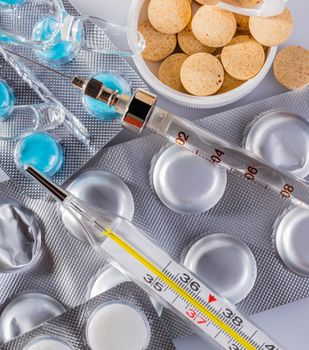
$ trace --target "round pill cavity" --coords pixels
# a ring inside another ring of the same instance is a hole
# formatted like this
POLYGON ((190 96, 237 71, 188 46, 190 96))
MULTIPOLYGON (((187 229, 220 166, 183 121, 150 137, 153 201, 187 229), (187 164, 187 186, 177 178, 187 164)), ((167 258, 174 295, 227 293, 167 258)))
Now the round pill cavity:
POLYGON ((184 62, 181 68, 180 75, 181 81, 185 89, 190 93, 197 96, 207 96, 213 94, 219 90, 223 83, 224 77, 224 70, 219 60, 215 57, 210 54, 206 53, 198 53, 188 57, 184 62))
POLYGON ((14 154, 16 165, 22 169, 28 166, 33 166, 41 172, 48 176, 54 176, 60 169, 64 162, 64 154, 63 149, 61 145, 55 138, 50 135, 46 133, 34 133, 22 139, 18 143, 15 148, 14 154))
POLYGON ((5 107, 9 107, 14 105, 15 103, 15 97, 13 92, 11 88, 5 80, 0 79, 0 121, 3 121, 7 119, 10 115, 10 109, 5 107))
POLYGON ((57 19, 51 15, 47 17, 43 18, 34 26, 32 35, 32 39, 38 41, 47 41, 52 39, 55 43, 54 45, 44 50, 36 51, 37 56, 44 61, 52 65, 62 65, 67 63, 73 60, 77 55, 79 51, 78 47, 69 41, 65 41, 61 40, 61 33, 59 30, 54 39, 53 37, 58 29, 59 24, 57 19))
POLYGON ((175 34, 168 34, 162 33, 153 28, 153 27, 149 21, 140 24, 138 27, 139 32, 143 35, 146 43, 146 46, 144 50, 141 55, 145 60, 157 62, 155 61, 161 61, 173 53, 176 47, 177 43, 177 39, 175 34))
POLYGON ((87 299, 90 299, 95 297, 100 294, 105 292, 110 289, 122 283, 129 281, 131 281, 127 276, 111 265, 106 268, 105 268, 97 275, 95 277, 90 284, 89 295, 87 299))
POLYGON ((179 32, 186 27, 189 22, 191 18, 191 6, 189 0, 150 0, 148 8, 148 17, 153 27, 160 32, 168 34, 175 34, 179 32))
MULTIPOLYGON (((111 120, 120 117, 120 114, 116 112, 115 107, 109 106, 105 103, 90 97, 83 95, 83 102, 85 107, 89 113, 101 120, 111 120)), ((92 77, 102 83, 108 88, 112 90, 117 90, 121 94, 131 95, 132 92, 130 84, 126 79, 116 73, 108 71, 102 72, 97 74, 92 77)))
POLYGON ((41 336, 43 337, 38 337, 34 339, 26 345, 23 349, 24 350, 74 350, 74 348, 64 339, 60 337, 52 336, 41 336))
POLYGON ((65 312, 65 308, 55 299, 47 295, 39 293, 26 293, 18 296, 6 305, 0 316, 0 335, 1 339, 4 343, 35 328, 48 321, 65 312))
POLYGON ((7 273, 14 272, 20 269, 30 266, 41 251, 41 230, 37 219, 35 215, 32 211, 21 204, 12 202, 2 203, 0 205, 0 273, 7 273))
POLYGON ((299 177, 304 178, 309 175, 309 124, 301 117, 293 113, 287 111, 273 110, 258 117, 249 125, 247 134, 244 139, 244 145, 247 150, 286 170, 299 177))
MULTIPOLYGON (((120 284, 132 280, 116 268, 110 265, 100 271, 91 281, 89 286, 89 290, 87 296, 87 300, 91 299, 98 295, 103 293, 112 288, 120 284)), ((156 298, 150 297, 151 302, 159 315, 161 315, 163 308, 161 304, 160 304, 156 298)))
POLYGON ((227 234, 213 234, 202 238, 193 244, 185 256, 184 265, 211 288, 221 296, 229 300, 231 303, 236 304, 246 298, 254 286, 257 274, 257 268, 255 259, 253 254, 247 245, 237 238, 227 234))
MULTIPOLYGON (((69 184, 66 189, 78 198, 99 209, 106 210, 126 219, 130 221, 132 220, 134 212, 134 201, 131 192, 126 184, 118 177, 110 173, 103 171, 89 171, 82 174, 69 184)), ((62 221, 68 231, 78 239, 83 241, 88 242, 83 228, 77 220, 66 210, 59 206, 60 213, 62 221)))
POLYGON ((286 213, 275 225, 273 235, 276 250, 284 265, 294 273, 304 276, 309 277, 309 257, 308 253, 309 245, 308 229, 309 223, 309 210, 299 207, 297 207, 286 213))
POLYGON ((287 89, 292 90, 303 87, 309 84, 309 50, 306 49, 300 46, 291 46, 283 49, 279 52, 275 59, 273 66, 273 70, 275 77, 279 83, 287 89))
POLYGON ((223 66, 227 73, 233 77, 238 80, 247 80, 255 76, 262 68, 264 64, 265 60, 265 53, 262 45, 253 39, 247 39, 243 35, 240 39, 235 38, 235 41, 228 45, 223 48, 221 55, 221 59, 223 66), (239 40, 241 42, 236 42, 239 40))
POLYGON ((249 28, 252 35, 258 42, 265 46, 276 46, 280 45, 286 41, 290 36, 292 32, 293 28, 293 20, 292 15, 288 8, 285 8, 282 14, 277 16, 265 17, 250 17, 249 22, 249 28))
POLYGON ((163 61, 160 66, 158 74, 160 81, 164 83, 164 84, 177 91, 181 92, 186 93, 186 91, 182 84, 180 77, 180 71, 183 63, 188 57, 188 55, 181 53, 177 53, 170 56, 163 61))
POLYGON ((141 312, 126 304, 116 302, 112 303, 104 304, 95 309, 88 319, 86 329, 86 335, 87 343, 91 350, 117 350, 121 349, 132 350, 142 350, 146 348, 149 342, 150 334, 150 327, 145 316, 141 312))
POLYGON ((156 193, 159 198, 167 207, 176 212, 183 214, 196 214, 204 212, 210 209, 216 205, 222 197, 225 191, 227 180, 227 176, 225 170, 203 159, 176 145, 172 145, 164 150, 154 159, 151 171, 151 182, 156 193))
POLYGON ((213 47, 209 47, 203 44, 197 39, 193 33, 191 23, 189 23, 186 28, 185 28, 180 32, 177 34, 178 43, 182 51, 187 54, 190 55, 201 52, 212 53, 217 49, 213 47))
POLYGON ((208 5, 204 5, 197 11, 192 20, 192 28, 193 32, 197 39, 205 45, 212 47, 221 47, 229 43, 236 31, 237 27, 237 23, 235 17, 232 13, 214 6, 208 5))

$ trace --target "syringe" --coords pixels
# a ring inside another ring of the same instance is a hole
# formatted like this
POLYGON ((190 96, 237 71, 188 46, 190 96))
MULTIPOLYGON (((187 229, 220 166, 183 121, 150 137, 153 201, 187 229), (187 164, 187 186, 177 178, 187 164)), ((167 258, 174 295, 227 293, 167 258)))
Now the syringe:
POLYGON ((229 143, 211 132, 185 119, 172 114, 156 105, 157 99, 155 95, 143 90, 139 89, 131 96, 119 94, 117 90, 111 90, 99 81, 93 78, 88 80, 78 77, 72 78, 52 68, 43 65, 8 49, 4 48, 7 52, 52 71, 71 81, 72 85, 80 89, 83 94, 114 107, 122 117, 122 126, 136 133, 140 133, 145 127, 163 136, 171 142, 185 148, 196 155, 215 164, 222 166, 229 171, 240 176, 244 180, 259 183, 262 190, 272 191, 280 198, 284 200, 288 199, 294 204, 309 209, 309 183, 305 180, 296 177, 288 172, 234 144, 229 143))
POLYGON ((279 346, 236 309, 235 307, 219 296, 183 266, 170 258, 168 254, 147 237, 144 233, 131 223, 124 219, 103 210, 91 207, 60 187, 50 181, 33 168, 29 167, 25 171, 43 185, 62 205, 64 210, 68 210, 84 228, 84 232, 90 244, 97 250, 105 255, 115 267, 125 271, 128 276, 148 292, 160 299, 162 303, 183 318, 203 337, 210 338, 225 350, 284 350, 279 346))
POLYGON ((290 199, 294 204, 309 208, 309 187, 307 181, 300 179, 263 159, 250 153, 244 149, 226 141, 207 130, 189 121, 174 115, 163 109, 156 106, 156 96, 144 90, 137 90, 132 97, 126 95, 120 94, 116 91, 111 90, 95 79, 86 80, 76 77, 72 80, 72 84, 82 90, 85 95, 92 97, 114 107, 122 116, 122 125, 133 132, 140 133, 145 127, 163 136, 172 142, 184 147, 191 152, 196 155, 215 164, 221 165, 229 171, 237 174, 247 181, 257 182, 261 184, 264 190, 272 190, 283 199, 290 199))

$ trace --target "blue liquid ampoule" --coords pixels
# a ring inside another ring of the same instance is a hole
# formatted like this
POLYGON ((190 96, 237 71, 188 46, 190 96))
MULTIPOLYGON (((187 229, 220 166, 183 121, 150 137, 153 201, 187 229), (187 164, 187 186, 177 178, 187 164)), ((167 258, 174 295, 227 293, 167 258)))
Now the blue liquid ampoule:
MULTIPOLYGON (((73 60, 77 55, 79 51, 78 47, 69 41, 65 41, 61 40, 61 33, 54 34, 56 30, 59 24, 57 19, 53 16, 49 16, 44 18, 37 22, 33 30, 32 39, 38 41, 47 41, 52 39, 55 42, 55 44, 49 48, 41 51, 37 50, 36 52, 38 57, 44 61, 52 65, 60 65, 65 64, 73 60), (55 35, 55 38, 51 39, 53 35, 55 35)), ((81 38, 82 32, 80 31, 79 35, 81 38)))

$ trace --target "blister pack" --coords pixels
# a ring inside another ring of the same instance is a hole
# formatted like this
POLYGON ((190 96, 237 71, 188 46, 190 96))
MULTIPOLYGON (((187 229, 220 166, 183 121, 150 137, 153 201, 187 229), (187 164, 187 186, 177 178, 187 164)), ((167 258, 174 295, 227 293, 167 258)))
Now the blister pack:
MULTIPOLYGON (((135 211, 133 222, 143 229, 175 259, 183 263, 208 285, 235 304, 245 313, 251 314, 302 298, 309 295, 309 280, 300 269, 296 274, 278 253, 279 245, 274 250, 274 241, 282 239, 281 230, 277 236, 277 221, 281 219, 283 214, 291 209, 289 200, 250 180, 249 175, 255 175, 252 168, 245 179, 234 172, 226 172, 219 167, 206 162, 175 146, 168 146, 161 137, 154 134, 104 150, 87 165, 87 169, 103 169, 122 178, 130 188, 135 202, 135 211)), ((200 120, 198 124, 236 145, 242 145, 248 134, 248 128, 254 119, 269 111, 280 110, 284 117, 285 113, 294 115, 297 123, 286 126, 291 136, 298 127, 299 117, 307 123, 308 111, 308 88, 273 97, 200 120)), ((171 335, 175 337, 191 332, 182 322, 168 311, 164 309, 162 317, 171 335)), ((277 140, 277 163, 281 162, 281 168, 285 165, 304 166, 302 151, 290 153, 285 163, 284 144, 279 144, 280 136, 277 140), (281 146, 283 153, 278 151, 281 146)), ((300 246, 296 244, 295 249, 302 257, 301 263, 306 267, 307 262, 300 246)))
MULTIPOLYGON (((14 91, 17 95, 17 103, 28 104, 41 99, 46 102, 52 102, 65 112, 64 123, 50 133, 55 138, 53 151, 59 155, 59 160, 56 166, 54 178, 56 182, 62 183, 95 154, 121 130, 119 120, 111 116, 106 120, 99 119, 94 114, 98 106, 92 106, 89 101, 85 101, 79 91, 71 85, 67 79, 44 68, 5 51, 0 50, 3 56, 2 61, 1 78, 11 77, 10 82, 12 82, 14 91), (19 79, 19 88, 15 91, 15 86, 19 79), (13 73, 12 66, 20 77, 13 73), (21 79, 27 82, 29 86, 24 83, 21 79)), ((138 87, 147 87, 141 79, 124 59, 118 55, 104 54, 81 49, 76 52, 73 60, 56 68, 61 73, 69 77, 80 76, 87 77, 110 71, 114 72, 116 79, 122 79, 127 85, 126 92, 134 91, 138 87)), ((2 143, 2 168, 31 198, 41 198, 44 194, 38 186, 21 174, 14 161, 14 152, 16 160, 15 142, 2 143)), ((17 53, 48 66, 36 50, 10 44, 9 49, 17 53)), ((31 32, 32 18, 36 18, 35 7, 28 8, 26 4, 17 8, 21 16, 25 16, 26 20, 20 22, 22 26, 29 24, 29 28, 22 28, 26 33, 31 32)), ((20 30, 13 18, 15 9, 1 10, 6 11, 1 28, 7 26, 11 32, 20 30)), ((91 32, 92 27, 88 31, 89 41, 98 42, 103 41, 102 46, 108 47, 111 52, 112 43, 106 35, 98 36, 96 31, 91 32)), ((65 13, 72 16, 79 15, 75 9, 68 1, 64 1, 65 13)), ((18 149, 17 153, 21 152, 26 145, 22 144, 18 149)), ((114 79, 109 83, 114 84, 114 79)))
POLYGON ((32 331, 7 343, 1 347, 4 350, 15 349, 13 350, 25 349, 29 350, 40 349, 50 349, 55 348, 63 350, 81 350, 85 348, 95 350, 102 349, 102 344, 108 344, 108 349, 117 349, 124 348, 128 349, 171 350, 175 348, 172 342, 167 336, 163 326, 157 314, 151 305, 146 293, 141 290, 138 286, 131 282, 126 282, 73 309, 32 331))
POLYGON ((9 180, 0 184, 1 193, 0 218, 1 233, 0 238, 0 279, 2 288, 0 294, 1 311, 0 316, 0 335, 2 344, 41 323, 62 313, 66 310, 76 306, 86 301, 87 287, 90 281, 100 268, 106 266, 105 260, 99 255, 92 251, 90 247, 77 240, 67 233, 59 218, 55 213, 56 207, 54 202, 49 199, 34 200, 25 195, 18 189, 13 181, 9 180), (21 318, 26 322, 19 325, 18 329, 14 328, 15 320, 21 318))

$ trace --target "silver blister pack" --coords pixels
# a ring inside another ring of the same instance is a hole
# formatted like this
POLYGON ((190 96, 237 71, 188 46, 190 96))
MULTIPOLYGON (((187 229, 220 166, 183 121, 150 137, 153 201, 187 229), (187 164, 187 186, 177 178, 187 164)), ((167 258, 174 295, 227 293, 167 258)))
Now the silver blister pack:
MULTIPOLYGON (((82 102, 82 94, 70 84, 68 80, 35 64, 8 53, 1 52, 5 59, 16 71, 22 79, 30 85, 33 91, 23 82, 17 83, 17 78, 2 58, 1 78, 12 75, 10 80, 17 95, 17 103, 29 104, 41 101, 38 95, 45 101, 53 101, 66 111, 66 118, 64 124, 52 132, 64 147, 65 161, 63 166, 53 179, 58 183, 62 183, 68 178, 114 137, 121 131, 119 119, 104 121, 96 119, 87 112, 82 102), (19 84, 17 91, 14 87, 19 84)), ((129 81, 133 91, 137 88, 146 88, 145 83, 123 58, 115 55, 102 54, 80 50, 76 58, 72 61, 55 69, 70 77, 81 76, 86 78, 103 71, 114 71, 129 81)), ((31 198, 40 198, 45 194, 37 185, 28 179, 16 168, 13 157, 14 142, 5 143, 1 142, 1 167, 31 198)), ((34 51, 30 49, 11 45, 9 49, 35 61, 41 62, 34 51)), ((66 0, 62 2, 66 10, 70 15, 78 15, 77 10, 66 0)), ((107 46, 111 46, 108 38, 106 36, 107 46)))
MULTIPOLYGON (((1 209, 1 240, 0 244, 1 266, 0 282, 1 286, 0 297, 1 310, 0 317, 0 329, 2 325, 2 313, 9 303, 15 300, 22 293, 38 293, 46 295, 54 299, 61 304, 64 309, 69 309, 78 305, 86 300, 87 286, 99 269, 105 266, 106 262, 103 258, 84 243, 79 241, 67 233, 56 213, 57 208, 55 202, 48 198, 37 200, 31 199, 20 191, 12 180, 0 183, 0 200, 1 206, 5 203, 17 203, 25 207, 33 212, 40 226, 40 241, 39 254, 24 268, 13 271, 3 271, 3 261, 13 261, 13 252, 19 253, 19 257, 25 255, 23 250, 25 238, 14 233, 15 227, 20 227, 26 235, 29 230, 23 215, 16 225, 17 211, 13 212, 13 215, 9 216, 1 209), (10 226, 10 231, 6 230, 6 236, 10 233, 11 241, 4 237, 2 222, 6 220, 10 226), (6 249, 10 243, 10 252, 6 249)), ((33 243, 33 238, 28 236, 28 241, 33 243)))
MULTIPOLYGON (((149 179, 149 175, 154 155, 160 153, 166 144, 166 140, 156 135, 149 135, 142 138, 109 148, 103 151, 87 164, 87 169, 101 169, 112 173, 122 178, 129 187, 133 195, 135 203, 135 211, 133 222, 143 229, 178 261, 182 261, 184 252, 190 244, 205 235, 219 233, 225 233, 240 239, 251 249, 257 264, 257 278, 254 287, 248 296, 238 304, 239 309, 248 314, 259 312, 305 297, 309 295, 309 280, 288 270, 277 256, 273 248, 272 239, 273 226, 277 218, 290 206, 290 202, 268 190, 264 191, 263 187, 254 182, 246 181, 234 173, 228 173, 227 180, 227 186, 223 196, 216 206, 204 213, 196 215, 181 215, 167 208, 158 198, 151 187, 149 179)), ((287 93, 219 114, 198 121, 199 125, 208 129, 224 139, 237 145, 241 145, 247 125, 258 115, 269 110, 278 109, 294 112, 308 120, 309 104, 308 105, 309 88, 298 91, 287 93)), ((171 335, 175 337, 191 332, 186 326, 169 312, 165 310, 162 316, 171 335)))
MULTIPOLYGON (((118 349, 113 342, 121 341, 121 337, 126 338, 130 343, 127 348, 133 349, 134 342, 134 338, 142 339, 144 331, 147 331, 147 337, 143 349, 154 350, 171 350, 175 348, 172 342, 168 337, 162 324, 158 316, 152 306, 146 293, 141 290, 137 285, 131 282, 126 282, 92 299, 86 303, 74 308, 39 327, 7 343, 0 348, 4 350, 41 349, 40 345, 50 346, 54 345, 54 348, 61 349, 82 350, 87 348, 98 349, 102 349, 94 344, 89 344, 98 336, 97 331, 104 333, 104 328, 108 328, 107 318, 109 319, 109 323, 119 330, 122 334, 110 332, 110 339, 109 348, 118 349), (145 330, 142 325, 136 324, 137 328, 139 332, 135 334, 134 329, 135 322, 141 320, 145 325, 145 330), (98 320, 102 322, 99 329, 90 329, 94 328, 98 320), (122 312, 123 320, 119 319, 117 312, 118 310, 122 312), (128 321, 128 316, 131 316, 131 323, 122 324, 122 321, 128 321), (100 319, 94 319, 100 311, 100 319), (114 315, 105 313, 108 311, 114 311, 114 315), (111 307, 114 310, 106 310, 111 307), (129 335, 132 340, 128 340, 129 335), (125 313, 129 310, 129 314, 125 313)), ((100 345, 104 348, 104 342, 100 345)))

